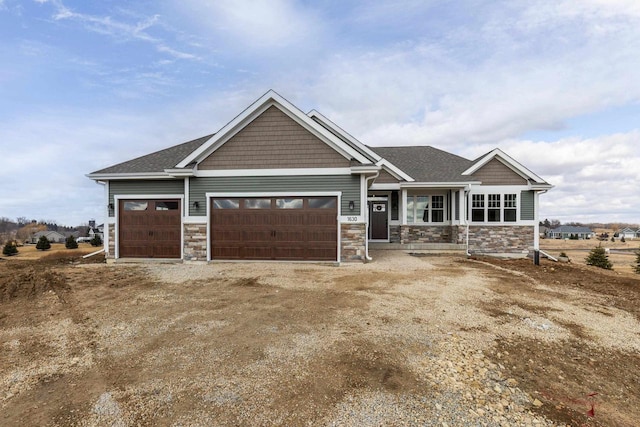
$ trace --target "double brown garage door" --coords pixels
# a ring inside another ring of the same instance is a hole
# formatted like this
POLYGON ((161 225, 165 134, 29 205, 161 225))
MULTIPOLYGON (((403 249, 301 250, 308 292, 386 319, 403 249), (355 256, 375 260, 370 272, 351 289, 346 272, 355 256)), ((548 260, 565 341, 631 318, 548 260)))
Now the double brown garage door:
POLYGON ((119 257, 146 258, 181 258, 181 215, 180 200, 121 200, 119 204, 119 257))
POLYGON ((337 257, 337 197, 265 197, 263 198, 215 198, 211 200, 211 259, 282 260, 322 260, 335 261, 337 257))

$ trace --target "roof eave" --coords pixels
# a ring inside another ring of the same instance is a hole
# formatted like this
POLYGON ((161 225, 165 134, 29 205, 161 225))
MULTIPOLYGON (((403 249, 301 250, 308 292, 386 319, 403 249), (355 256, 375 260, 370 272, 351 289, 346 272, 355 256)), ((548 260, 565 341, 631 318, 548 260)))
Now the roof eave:
POLYGON ((100 181, 116 180, 139 179, 170 179, 175 177, 165 172, 145 172, 143 173, 96 173, 86 174, 85 176, 93 180, 100 181))

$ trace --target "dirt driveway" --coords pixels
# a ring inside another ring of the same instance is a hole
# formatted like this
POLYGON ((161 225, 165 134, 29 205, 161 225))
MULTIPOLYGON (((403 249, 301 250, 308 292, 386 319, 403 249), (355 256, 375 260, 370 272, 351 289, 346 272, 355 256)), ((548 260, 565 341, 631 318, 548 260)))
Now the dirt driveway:
POLYGON ((69 260, 0 261, 0 425, 121 426, 149 425, 202 426, 268 425, 381 426, 548 425, 635 426, 640 416, 640 279, 583 266, 547 263, 535 268, 530 261, 467 260, 461 257, 417 257, 397 252, 378 252, 373 263, 336 267, 307 264, 116 265, 75 263, 69 260))

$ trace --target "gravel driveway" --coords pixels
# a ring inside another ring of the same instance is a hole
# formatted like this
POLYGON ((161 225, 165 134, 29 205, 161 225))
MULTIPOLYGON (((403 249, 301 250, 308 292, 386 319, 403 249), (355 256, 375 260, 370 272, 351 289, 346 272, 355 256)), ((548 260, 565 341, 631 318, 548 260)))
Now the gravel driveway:
MULTIPOLYGON (((316 264, 262 263, 113 265, 33 266, 21 276, 43 277, 42 292, 19 292, 1 302, 0 338, 0 424, 107 426, 161 425, 188 426, 265 426, 269 425, 318 426, 557 426, 547 416, 545 397, 520 386, 522 381, 496 350, 496 342, 508 336, 550 342, 567 339, 574 330, 525 304, 516 305, 494 285, 506 281, 529 290, 520 297, 538 305, 546 287, 514 272, 451 256, 414 257, 400 252, 380 251, 372 263, 336 267, 316 264), (511 322, 491 311, 502 300, 515 319, 511 322), (47 288, 47 281, 63 284, 47 288)), ((604 337, 614 321, 622 334, 639 325, 636 318, 615 312, 601 327, 604 337)), ((638 339, 630 335, 624 344, 603 338, 602 345, 618 345, 621 350, 637 350, 638 339)), ((549 299, 549 304, 571 304, 571 294, 565 299, 549 299)), ((582 321, 583 311, 574 308, 573 325, 582 321)))

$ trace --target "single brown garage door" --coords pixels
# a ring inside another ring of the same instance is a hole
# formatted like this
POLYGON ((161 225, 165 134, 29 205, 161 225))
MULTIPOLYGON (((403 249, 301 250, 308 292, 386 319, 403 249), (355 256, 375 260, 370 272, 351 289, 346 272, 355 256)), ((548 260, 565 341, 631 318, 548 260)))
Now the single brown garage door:
POLYGON ((293 196, 272 198, 214 198, 211 202, 211 259, 283 260, 322 260, 335 261, 337 257, 337 197, 297 197, 293 196))
POLYGON ((181 217, 180 200, 121 200, 119 207, 119 257, 150 258, 181 258, 181 217))

